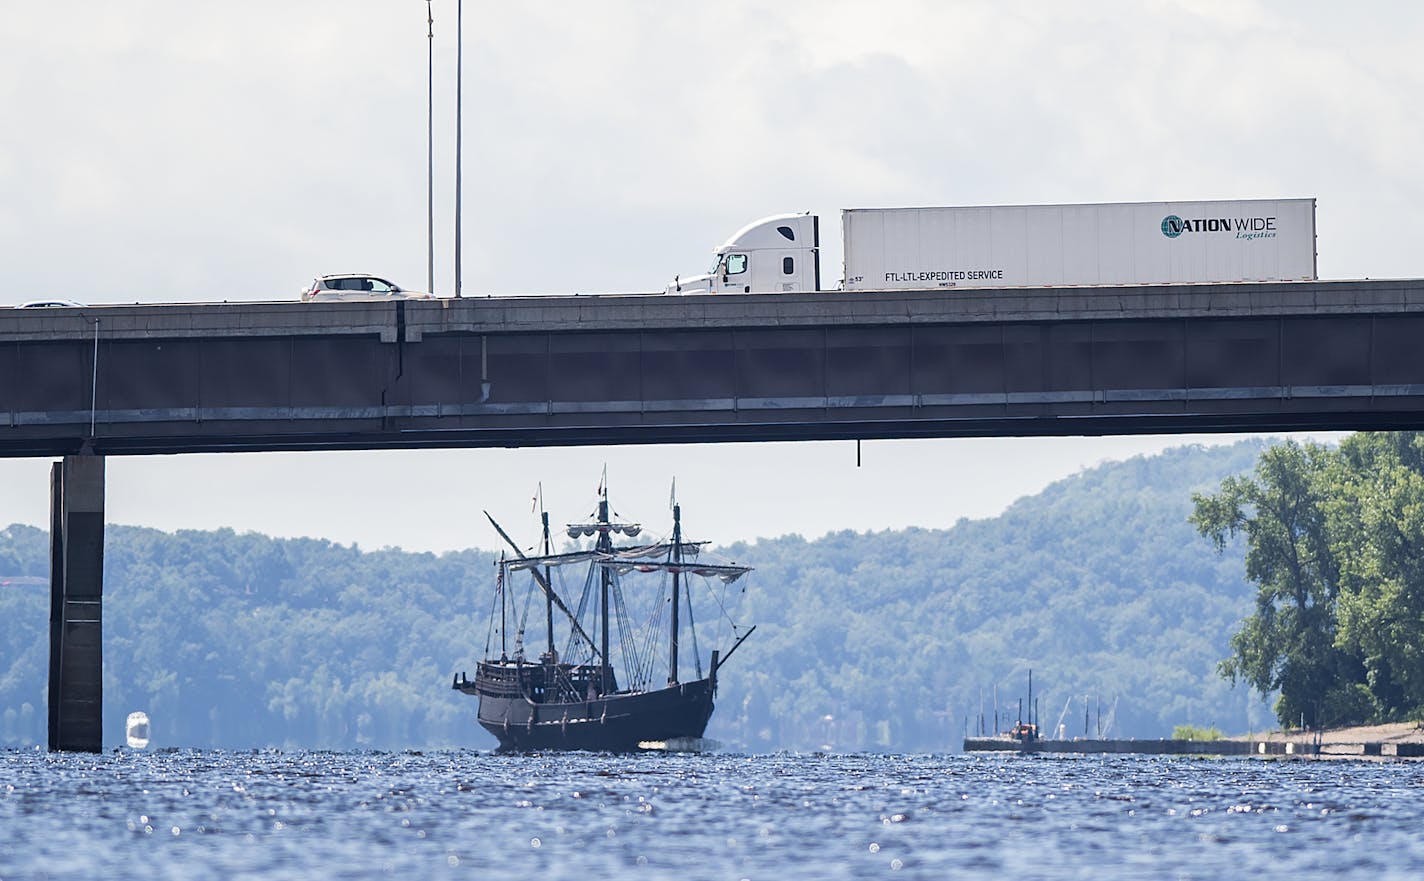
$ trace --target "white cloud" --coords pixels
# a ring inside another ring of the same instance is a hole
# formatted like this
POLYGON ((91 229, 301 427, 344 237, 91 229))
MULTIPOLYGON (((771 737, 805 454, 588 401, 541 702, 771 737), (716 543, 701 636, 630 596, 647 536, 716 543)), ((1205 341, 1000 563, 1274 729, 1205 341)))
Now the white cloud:
MULTIPOLYGON (((1402 3, 1087 0, 1073 4, 976 0, 734 0, 712 4, 687 0, 548 0, 531 4, 465 4, 464 272, 467 293, 647 291, 706 266, 709 251, 749 219, 787 210, 821 213, 826 280, 838 278, 840 207, 1318 195, 1321 273, 1327 276, 1421 276, 1411 214, 1424 194, 1417 158, 1424 144, 1418 101, 1424 74, 1414 60, 1424 32, 1424 7, 1402 3)), ((426 276, 426 6, 416 0, 255 0, 240 4, 82 2, 8 5, 0 40, 0 258, 9 284, 0 301, 59 295, 93 302, 287 298, 316 273, 363 268, 420 288, 426 276)), ((926 443, 895 447, 912 475, 949 455, 980 463, 988 485, 968 495, 944 486, 944 521, 985 513, 1088 460, 1082 451, 1156 448, 1131 439, 1010 444, 926 443), (1035 468, 991 451, 1032 450, 1035 468)), ((784 457, 773 447, 617 452, 669 475, 691 457, 719 492, 726 471, 753 475, 802 510, 776 513, 790 530, 804 530, 833 505, 815 491, 820 469, 840 468, 849 451, 810 445, 784 457)), ((215 522, 266 529, 266 498, 234 487, 227 508, 173 505, 144 488, 167 474, 204 475, 216 486, 249 466, 155 459, 114 468, 144 475, 110 506, 127 518, 173 526, 215 522)), ((435 0, 437 290, 451 287, 455 2, 435 0)), ((271 467, 277 489, 296 473, 307 479, 319 533, 366 538, 365 498, 343 494, 353 459, 334 455, 271 467)), ((370 457, 392 510, 424 510, 411 523, 468 516, 453 500, 433 500, 441 455, 370 457)), ((511 461, 525 483, 557 469, 594 472, 603 451, 527 452, 511 461)), ((878 497, 865 480, 851 526, 895 525, 894 493, 878 497)), ((481 475, 496 454, 456 456, 457 468, 481 475)), ((418 544, 420 531, 385 522, 380 528, 418 544)))

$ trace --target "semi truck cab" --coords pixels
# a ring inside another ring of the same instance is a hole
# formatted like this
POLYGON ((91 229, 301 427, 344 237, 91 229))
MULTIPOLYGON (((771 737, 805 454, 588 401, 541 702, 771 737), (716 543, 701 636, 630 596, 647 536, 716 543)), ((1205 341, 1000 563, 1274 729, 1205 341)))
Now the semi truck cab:
POLYGON ((677 277, 667 288, 668 294, 759 293, 794 291, 815 291, 820 289, 818 217, 809 213, 774 215, 746 225, 715 251, 714 263, 708 273, 685 278, 677 277))

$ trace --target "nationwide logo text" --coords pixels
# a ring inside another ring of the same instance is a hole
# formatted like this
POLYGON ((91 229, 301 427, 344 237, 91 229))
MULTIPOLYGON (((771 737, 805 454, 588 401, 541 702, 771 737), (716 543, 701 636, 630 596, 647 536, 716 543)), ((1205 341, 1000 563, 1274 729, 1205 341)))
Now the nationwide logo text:
POLYGON ((1161 231, 1164 236, 1174 239, 1186 233, 1234 233, 1237 239, 1275 238, 1277 234, 1276 217, 1233 217, 1183 218, 1177 215, 1167 215, 1161 222, 1161 231))

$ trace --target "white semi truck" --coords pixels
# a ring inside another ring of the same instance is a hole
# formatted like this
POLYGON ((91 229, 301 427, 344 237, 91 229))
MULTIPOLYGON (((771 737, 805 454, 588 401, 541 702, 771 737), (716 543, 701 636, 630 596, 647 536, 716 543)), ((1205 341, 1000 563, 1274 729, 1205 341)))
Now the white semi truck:
MULTIPOLYGON (((844 271, 840 287, 847 290, 921 290, 956 287, 991 288, 1309 280, 1316 278, 1315 199, 1301 199, 1010 206, 847 209, 842 212, 844 271)), ((821 290, 819 218, 808 213, 766 217, 742 228, 717 250, 709 273, 673 280, 668 293, 747 293, 821 290)))

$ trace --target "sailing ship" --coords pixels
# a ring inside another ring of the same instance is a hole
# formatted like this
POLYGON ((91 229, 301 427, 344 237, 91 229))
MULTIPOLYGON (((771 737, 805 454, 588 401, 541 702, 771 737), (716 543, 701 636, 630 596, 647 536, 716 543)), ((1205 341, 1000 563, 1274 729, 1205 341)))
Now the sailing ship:
POLYGON ((589 519, 566 527, 570 539, 594 539, 589 547, 558 553, 552 549, 548 512, 542 512, 542 553, 526 555, 486 511, 491 523, 517 555, 498 561, 485 657, 470 680, 463 671, 455 676, 451 688, 478 697, 478 721, 506 751, 576 750, 630 752, 643 748, 689 749, 701 739, 712 713, 720 669, 756 627, 742 631, 727 616, 732 642, 725 654, 714 648, 704 675, 692 604, 692 586, 698 578, 711 589, 720 584, 723 595, 710 591, 726 614, 727 587, 752 570, 748 566, 700 560, 705 542, 688 542, 682 533, 681 510, 674 497, 671 540, 631 544, 642 532, 641 524, 623 521, 610 509, 606 480, 600 484, 597 506, 589 519), (545 646, 536 659, 526 658, 525 631, 532 599, 543 599, 545 646), (568 571, 583 572, 578 599, 571 605, 567 579, 554 577, 568 571), (695 676, 684 679, 684 653, 691 656, 695 676), (527 581, 521 608, 518 587, 527 581), (691 636, 691 647, 683 646, 683 635, 691 636))

